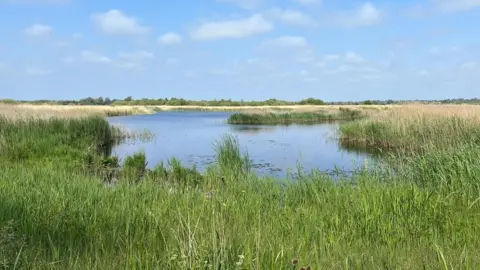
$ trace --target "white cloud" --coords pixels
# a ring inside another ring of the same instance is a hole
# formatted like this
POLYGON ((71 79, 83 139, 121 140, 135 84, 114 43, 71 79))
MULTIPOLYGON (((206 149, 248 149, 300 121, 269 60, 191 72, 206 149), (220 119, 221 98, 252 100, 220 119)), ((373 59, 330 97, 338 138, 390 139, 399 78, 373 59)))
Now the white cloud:
POLYGON ((416 73, 417 75, 425 77, 425 76, 429 76, 430 74, 427 70, 423 69, 419 69, 421 70, 417 70, 416 73))
POLYGON ((171 65, 177 65, 181 63, 181 59, 175 58, 168 58, 165 60, 166 64, 171 65))
POLYGON ((123 60, 130 61, 134 62, 139 61, 147 60, 152 59, 154 58, 154 54, 151 52, 150 52, 143 50, 138 50, 140 51, 129 52, 131 53, 121 52, 119 54, 119 58, 123 60))
POLYGON ((265 33, 270 31, 274 28, 273 24, 265 19, 262 15, 255 14, 247 18, 235 20, 214 21, 202 23, 202 24, 190 33, 191 38, 197 40, 209 40, 224 39, 228 38, 233 39, 237 39, 265 33))
POLYGON ((29 27, 24 30, 24 34, 31 37, 43 37, 51 35, 53 31, 53 28, 47 25, 41 24, 33 24, 33 25, 29 27))
POLYGON ((363 27, 376 25, 380 23, 383 18, 383 14, 381 10, 376 7, 370 2, 366 2, 355 10, 339 16, 338 23, 346 27, 363 27))
POLYGON ((477 67, 477 63, 475 62, 466 62, 462 64, 461 67, 461 68, 466 69, 473 69, 477 67))
POLYGON ((183 72, 183 76, 187 78, 193 78, 197 77, 197 72, 193 70, 187 70, 183 72))
POLYGON ((311 75, 309 74, 311 73, 306 70, 301 70, 299 73, 300 76, 306 76, 311 75))
POLYGON ((300 4, 308 6, 307 5, 319 4, 323 1, 319 0, 292 0, 300 4))
POLYGON ((324 59, 326 61, 334 61, 340 59, 340 56, 336 54, 329 54, 325 56, 324 59))
POLYGON ((168 32, 159 37, 158 40, 159 43, 165 45, 173 45, 182 43, 182 39, 181 35, 178 34, 173 32, 168 32))
POLYGON ((365 59, 360 55, 354 52, 347 52, 344 56, 344 60, 349 63, 361 63, 365 62, 365 59))
POLYGON ((441 11, 446 12, 454 12, 467 10, 480 7, 480 0, 432 0, 433 2, 441 11))
POLYGON ((219 76, 231 76, 236 75, 239 73, 237 72, 225 69, 213 69, 208 72, 209 74, 219 76))
POLYGON ((122 69, 132 70, 141 71, 145 70, 146 68, 141 65, 137 63, 131 62, 121 62, 116 64, 115 63, 115 67, 122 69))
POLYGON ((284 47, 293 48, 291 47, 300 48, 304 48, 308 47, 308 43, 306 39, 304 37, 300 36, 282 36, 280 37, 274 38, 263 41, 260 46, 265 49, 269 49, 273 47, 284 47))
POLYGON ((309 26, 313 26, 317 24, 315 20, 313 18, 306 14, 296 10, 286 9, 283 10, 278 8, 273 8, 265 13, 267 17, 271 17, 273 19, 278 20, 286 24, 291 25, 309 26))
POLYGON ((35 67, 27 67, 25 70, 25 71, 28 75, 37 76, 43 76, 48 75, 53 73, 53 70, 48 69, 44 69, 35 67))
POLYGON ((109 35, 133 35, 144 34, 150 31, 150 28, 141 25, 137 19, 133 17, 129 17, 120 10, 113 9, 104 13, 97 13, 92 15, 91 18, 95 25, 103 32, 109 35))
POLYGON ((61 62, 66 63, 72 63, 76 60, 72 57, 71 56, 67 57, 64 57, 60 59, 61 62))
POLYGON ((74 33, 72 36, 73 39, 75 40, 79 40, 83 38, 83 35, 82 34, 77 32, 78 33, 74 33))
POLYGON ((421 4, 417 4, 413 6, 408 8, 406 11, 406 15, 407 15, 412 18, 421 18, 426 16, 428 12, 425 7, 421 4))
POLYGON ((57 41, 53 42, 53 46, 57 48, 59 48, 68 47, 70 44, 70 42, 62 40, 57 41))
POLYGON ((438 46, 434 46, 430 48, 429 51, 430 54, 439 54, 441 52, 441 48, 438 46))
POLYGON ((98 63, 103 64, 111 63, 111 59, 98 53, 92 51, 86 50, 85 50, 81 52, 80 56, 80 60, 84 62, 94 63, 98 63))
POLYGON ((242 8, 247 9, 255 9, 260 7, 264 2, 263 0, 217 0, 218 2, 229 3, 234 4, 242 8))
MULTIPOLYGON (((17 4, 62 4, 69 3, 72 1, 70 0, 5 0, 6 3, 17 4)), ((1 0, 0 3, 2 2, 1 0)))

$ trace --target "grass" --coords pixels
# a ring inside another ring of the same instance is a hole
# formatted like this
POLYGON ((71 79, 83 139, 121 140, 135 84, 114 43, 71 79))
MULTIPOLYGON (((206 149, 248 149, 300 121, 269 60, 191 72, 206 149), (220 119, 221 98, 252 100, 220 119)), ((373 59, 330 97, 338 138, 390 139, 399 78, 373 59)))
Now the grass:
POLYGON ((328 121, 347 120, 354 120, 363 117, 363 113, 359 110, 354 110, 341 108, 337 111, 332 113, 327 111, 307 112, 289 112, 273 113, 274 112, 267 113, 235 113, 230 116, 227 121, 230 124, 246 124, 250 125, 271 124, 289 124, 296 123, 307 124, 320 123, 328 121))
POLYGON ((404 152, 410 152, 423 151, 435 149, 443 149, 466 144, 480 144, 480 108, 476 106, 403 106, 396 109, 385 111, 365 120, 352 122, 345 124, 340 127, 340 139, 344 144, 348 144, 359 147, 373 147, 385 150, 396 150, 404 152))
POLYGON ((0 103, 0 115, 7 117, 10 119, 25 118, 33 117, 34 118, 43 118, 43 119, 52 117, 61 118, 65 118, 82 117, 94 115, 103 116, 122 116, 140 114, 150 114, 155 112, 152 108, 144 106, 99 106, 77 105, 41 105, 19 104, 4 104, 0 103))
MULTIPOLYGON (((55 269, 293 269, 292 260, 298 259, 297 269, 307 265, 315 269, 478 269, 480 265, 479 247, 480 212, 480 146, 466 136, 456 137, 455 148, 430 148, 422 154, 392 157, 394 162, 388 164, 394 173, 381 170, 369 171, 360 170, 336 183, 327 175, 314 172, 304 175, 295 182, 258 177, 250 169, 248 154, 242 152, 235 138, 228 136, 219 139, 216 145, 217 162, 201 176, 194 168, 185 168, 176 158, 151 170, 146 168, 146 156, 141 152, 123 160, 99 155, 94 148, 115 139, 115 133, 105 120, 96 116, 83 119, 68 119, 3 121, 0 127, 0 138, 9 143, 0 158, 0 268, 55 269), (104 179, 115 180, 116 184, 106 185, 104 179)), ((445 123, 434 121, 424 123, 428 128, 445 123)))
POLYGON ((331 110, 340 107, 347 109, 367 111, 377 111, 395 107, 392 105, 371 105, 367 106, 361 105, 343 105, 339 106, 323 105, 294 105, 272 106, 183 106, 161 105, 157 106, 135 105, 64 105, 42 104, 25 104, 7 103, 0 101, 0 115, 6 116, 10 118, 19 118, 32 117, 39 118, 60 117, 64 118, 81 117, 96 115, 112 117, 113 116, 121 116, 143 114, 151 114, 164 111, 222 111, 247 112, 258 113, 286 111, 303 112, 309 112, 321 110, 331 110))

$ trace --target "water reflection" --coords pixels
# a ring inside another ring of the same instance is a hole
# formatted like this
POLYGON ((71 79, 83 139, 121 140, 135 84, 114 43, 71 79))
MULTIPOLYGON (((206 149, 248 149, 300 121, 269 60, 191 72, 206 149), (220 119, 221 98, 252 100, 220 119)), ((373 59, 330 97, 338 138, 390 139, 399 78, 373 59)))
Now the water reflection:
POLYGON ((268 126, 261 126, 243 125, 231 125, 231 128, 232 132, 236 133, 240 133, 248 135, 258 135, 259 133, 270 132, 274 132, 275 128, 276 127, 268 126))
POLYGON ((315 169, 326 172, 337 170, 352 171, 364 165, 364 159, 374 157, 370 153, 344 146, 335 139, 337 124, 298 125, 294 124, 286 126, 242 125, 228 125, 225 121, 231 113, 225 112, 164 112, 151 115, 116 117, 109 120, 112 124, 121 125, 133 131, 148 129, 155 134, 155 139, 150 141, 139 141, 134 144, 124 143, 113 147, 112 153, 121 158, 139 151, 145 151, 149 166, 154 166, 161 161, 165 162, 174 157, 178 158, 184 165, 189 166, 196 165, 201 172, 215 161, 214 143, 226 133, 230 133, 238 137, 241 149, 247 151, 252 159, 254 169, 261 175, 270 175, 285 178, 288 172, 296 172, 299 164, 307 171, 315 169))

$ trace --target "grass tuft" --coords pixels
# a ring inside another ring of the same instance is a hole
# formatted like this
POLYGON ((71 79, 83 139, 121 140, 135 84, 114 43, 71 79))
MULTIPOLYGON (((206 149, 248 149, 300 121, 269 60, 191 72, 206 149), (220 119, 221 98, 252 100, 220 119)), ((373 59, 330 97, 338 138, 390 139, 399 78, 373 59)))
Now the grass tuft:
POLYGON ((310 124, 342 120, 353 120, 361 118, 365 115, 359 110, 354 110, 346 108, 341 108, 336 112, 332 113, 324 111, 312 112, 284 112, 276 113, 272 112, 268 113, 237 113, 233 114, 228 118, 227 123, 232 124, 245 124, 249 125, 272 124, 310 124))
POLYGON ((167 165, 159 164, 152 170, 146 168, 146 157, 142 152, 122 160, 104 155, 94 148, 115 139, 117 133, 102 118, 0 120, 1 153, 0 160, 0 267, 18 269, 289 269, 311 268, 356 269, 410 269, 479 268, 480 192, 480 144, 476 139, 478 126, 471 116, 453 115, 433 116, 422 113, 420 118, 405 116, 397 118, 390 114, 346 124, 341 131, 368 129, 369 133, 351 132, 349 137, 365 134, 376 139, 390 139, 394 146, 427 145, 422 152, 396 153, 386 159, 387 170, 376 169, 364 170, 335 179, 321 173, 305 174, 297 181, 262 178, 251 172, 248 154, 241 152, 237 138, 227 134, 216 143, 217 163, 208 169, 203 175, 172 158, 167 165), (118 179, 115 185, 103 184, 105 172, 114 172, 110 179, 118 179), (404 127, 414 127, 413 131, 403 130, 404 127), (374 128, 365 128, 375 122, 374 128), (410 141, 397 136, 405 135, 410 141), (454 120, 447 117, 460 117, 454 120))

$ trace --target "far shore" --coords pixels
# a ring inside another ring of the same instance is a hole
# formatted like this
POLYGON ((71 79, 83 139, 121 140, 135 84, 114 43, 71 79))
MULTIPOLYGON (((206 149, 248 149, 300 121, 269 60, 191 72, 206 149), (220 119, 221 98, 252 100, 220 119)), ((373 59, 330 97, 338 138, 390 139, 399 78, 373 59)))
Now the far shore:
POLYGON ((399 105, 292 105, 270 106, 179 106, 159 105, 161 106, 139 105, 69 105, 33 104, 4 104, 0 103, 0 116, 4 116, 8 118, 29 117, 47 118, 50 117, 79 117, 93 114, 107 116, 119 116, 132 115, 153 114, 157 112, 168 111, 239 111, 251 113, 263 113, 283 111, 288 112, 304 112, 327 111, 337 110, 340 108, 350 108, 354 109, 367 110, 371 109, 375 110, 391 108, 399 105))
POLYGON ((399 108, 409 108, 407 107, 428 109, 430 111, 440 111, 444 112, 473 106, 476 110, 479 106, 471 105, 458 105, 446 104, 442 105, 436 104, 420 104, 384 105, 290 105, 268 106, 189 106, 191 105, 179 106, 161 105, 157 106, 143 105, 75 105, 27 104, 4 104, 0 103, 0 116, 9 118, 30 117, 42 118, 55 117, 80 117, 95 114, 109 117, 116 116, 151 114, 164 111, 234 111, 250 113, 291 112, 333 112, 337 111, 341 108, 346 108, 360 110, 367 113, 399 108))

